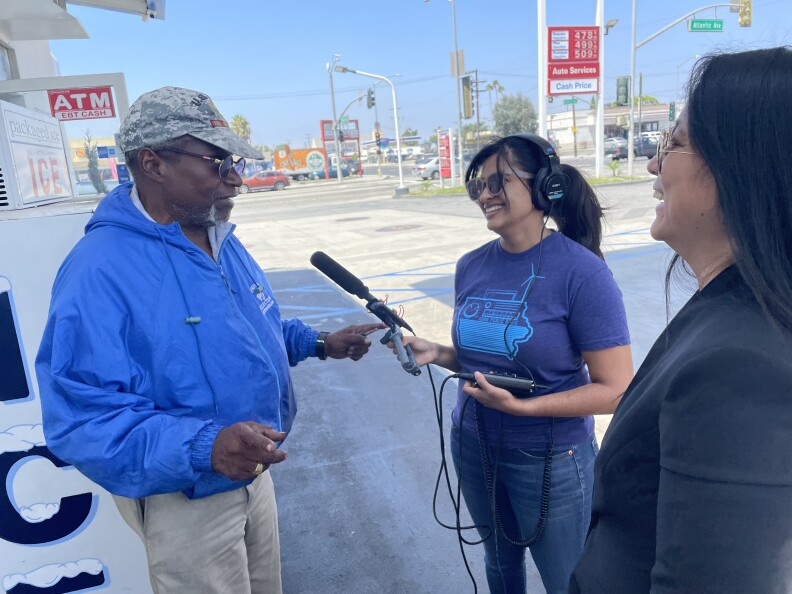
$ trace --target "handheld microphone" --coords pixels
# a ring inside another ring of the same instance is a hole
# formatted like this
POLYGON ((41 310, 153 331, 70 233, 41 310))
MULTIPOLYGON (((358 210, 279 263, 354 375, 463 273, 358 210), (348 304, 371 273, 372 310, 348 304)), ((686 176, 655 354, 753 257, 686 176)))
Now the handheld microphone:
POLYGON ((342 288, 349 293, 354 295, 367 302, 367 309, 384 322, 390 325, 395 324, 412 332, 410 325, 397 315, 380 300, 371 294, 367 286, 358 278, 328 255, 321 251, 316 251, 310 258, 311 264, 342 288))

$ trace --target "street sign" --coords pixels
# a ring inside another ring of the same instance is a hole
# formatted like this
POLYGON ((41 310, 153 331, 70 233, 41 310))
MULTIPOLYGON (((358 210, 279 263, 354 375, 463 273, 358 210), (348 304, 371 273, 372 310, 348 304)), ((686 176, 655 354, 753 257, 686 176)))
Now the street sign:
POLYGON ((723 19, 688 19, 688 28, 689 32, 723 32, 723 19))
POLYGON ((577 99, 576 98, 572 98, 570 99, 566 99, 563 101, 564 105, 576 104, 577 103, 577 99))

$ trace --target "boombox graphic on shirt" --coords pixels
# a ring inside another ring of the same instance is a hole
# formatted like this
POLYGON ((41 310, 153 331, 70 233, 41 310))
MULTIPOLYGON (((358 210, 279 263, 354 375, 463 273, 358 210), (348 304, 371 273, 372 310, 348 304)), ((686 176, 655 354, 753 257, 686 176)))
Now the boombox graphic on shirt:
POLYGON ((470 350, 504 356, 510 360, 515 359, 520 344, 528 341, 532 336, 534 331, 527 314, 527 298, 536 279, 541 277, 532 272, 524 283, 525 289, 522 295, 518 297, 518 291, 488 289, 483 297, 469 296, 459 310, 458 317, 457 336, 459 347, 470 350))

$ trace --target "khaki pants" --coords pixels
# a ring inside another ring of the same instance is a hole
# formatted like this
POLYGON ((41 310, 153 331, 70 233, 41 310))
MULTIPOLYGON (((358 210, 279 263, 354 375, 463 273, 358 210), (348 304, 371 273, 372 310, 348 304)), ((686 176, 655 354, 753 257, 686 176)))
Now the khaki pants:
POLYGON ((282 594, 277 509, 272 479, 268 470, 247 487, 201 499, 190 500, 181 493, 156 495, 140 499, 113 496, 123 518, 142 539, 147 553, 151 584, 155 594, 282 594))

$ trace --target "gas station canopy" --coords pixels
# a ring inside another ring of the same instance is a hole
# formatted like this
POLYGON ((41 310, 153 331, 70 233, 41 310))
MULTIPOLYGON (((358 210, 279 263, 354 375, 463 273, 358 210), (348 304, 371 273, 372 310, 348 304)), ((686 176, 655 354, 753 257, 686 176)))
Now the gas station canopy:
POLYGON ((153 18, 164 19, 166 0, 3 0, 0 4, 0 38, 10 41, 68 39, 85 39, 89 36, 79 21, 66 10, 66 3, 70 4, 116 11, 139 15, 145 19, 153 18))

